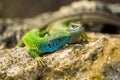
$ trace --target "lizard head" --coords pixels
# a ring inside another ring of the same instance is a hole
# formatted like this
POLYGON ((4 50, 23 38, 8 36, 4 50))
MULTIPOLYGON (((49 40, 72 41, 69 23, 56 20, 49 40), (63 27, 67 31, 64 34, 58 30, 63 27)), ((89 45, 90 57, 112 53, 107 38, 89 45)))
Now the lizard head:
POLYGON ((84 29, 81 24, 80 22, 74 22, 70 23, 70 24, 67 29, 67 30, 71 35, 71 41, 68 43, 73 43, 77 42, 80 38, 80 36, 84 34, 84 29))
POLYGON ((70 22, 70 26, 69 24, 67 31, 68 29, 68 33, 69 32, 72 34, 80 33, 84 32, 84 28, 82 26, 80 22, 72 22, 71 24, 70 22))

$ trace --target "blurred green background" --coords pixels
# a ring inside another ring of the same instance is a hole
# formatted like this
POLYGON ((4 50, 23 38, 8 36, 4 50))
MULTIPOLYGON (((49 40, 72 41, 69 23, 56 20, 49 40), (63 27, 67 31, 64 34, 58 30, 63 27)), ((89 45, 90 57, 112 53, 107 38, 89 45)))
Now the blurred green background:
MULTIPOLYGON (((79 1, 77 0, 0 0, 0 18, 12 18, 16 17, 21 18, 32 17, 44 12, 50 11, 54 11, 60 8, 61 6, 69 4, 74 1, 79 1)), ((119 0, 101 0, 99 1, 104 1, 109 3, 113 3, 120 2, 119 0)))

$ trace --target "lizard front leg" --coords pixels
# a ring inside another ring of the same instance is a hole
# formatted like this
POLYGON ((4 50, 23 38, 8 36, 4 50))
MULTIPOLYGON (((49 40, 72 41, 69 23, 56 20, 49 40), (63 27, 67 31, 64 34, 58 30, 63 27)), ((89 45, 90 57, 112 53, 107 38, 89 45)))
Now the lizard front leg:
POLYGON ((36 60, 37 60, 38 64, 38 65, 43 66, 45 66, 45 60, 41 57, 39 56, 38 52, 37 52, 34 50, 29 50, 28 54, 33 58, 36 60))

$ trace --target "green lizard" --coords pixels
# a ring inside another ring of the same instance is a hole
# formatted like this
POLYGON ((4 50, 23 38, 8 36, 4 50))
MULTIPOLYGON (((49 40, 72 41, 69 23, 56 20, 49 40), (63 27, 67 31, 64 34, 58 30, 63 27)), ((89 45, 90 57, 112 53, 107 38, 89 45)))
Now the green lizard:
POLYGON ((41 54, 43 54, 49 52, 53 52, 59 49, 67 43, 70 43, 68 42, 72 43, 76 42, 79 39, 80 35, 81 35, 83 39, 87 40, 87 37, 85 33, 84 32, 84 28, 80 25, 82 24, 78 23, 74 22, 78 20, 78 18, 74 17, 72 18, 68 18, 57 21, 56 21, 49 26, 46 30, 47 33, 45 33, 41 31, 38 29, 34 29, 25 34, 23 38, 23 42, 25 45, 29 50, 29 52, 28 52, 30 56, 36 60, 37 60, 40 65, 44 65, 44 59, 39 56, 41 54))

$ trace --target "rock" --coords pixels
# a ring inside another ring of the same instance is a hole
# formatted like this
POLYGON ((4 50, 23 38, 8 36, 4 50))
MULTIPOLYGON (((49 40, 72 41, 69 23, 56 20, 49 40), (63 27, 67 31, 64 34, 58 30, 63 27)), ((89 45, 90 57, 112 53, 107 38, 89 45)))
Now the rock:
MULTIPOLYGON (((37 62, 28 55, 28 50, 24 47, 25 48, 16 47, 16 43, 20 41, 22 36, 24 35, 24 33, 33 28, 45 28, 45 25, 58 18, 62 17, 66 15, 70 15, 77 13, 79 13, 81 10, 75 6, 79 6, 80 5, 76 2, 72 4, 64 7, 63 7, 59 10, 55 12, 47 13, 41 15, 34 18, 26 19, 23 20, 17 19, 14 20, 8 19, 5 21, 0 20, 0 71, 0 80, 119 80, 120 78, 120 50, 120 35, 118 34, 114 35, 110 34, 95 33, 91 32, 87 32, 87 34, 90 38, 88 43, 81 41, 75 44, 67 44, 62 48, 55 52, 42 55, 42 56, 46 61, 46 66, 42 67, 37 64, 37 62), (66 12, 64 11, 68 11, 68 14, 66 12), (5 49, 8 48, 10 49, 5 49)), ((89 10, 89 8, 91 8, 93 12, 96 8, 95 4, 94 6, 88 5, 92 7, 90 7, 86 6, 85 11, 89 10)), ((107 25, 108 29, 110 28, 107 25)), ((92 1, 91 4, 93 4, 92 1)))
POLYGON ((43 55, 43 57, 46 61, 46 66, 42 67, 38 66, 36 61, 30 57, 27 53, 28 52, 26 48, 20 48, 18 47, 10 49, 1 50, 0 53, 0 80, 67 80, 71 79, 70 80, 76 79, 74 80, 119 80, 120 78, 120 54, 120 37, 117 38, 113 36, 114 37, 97 33, 97 34, 93 33, 88 33, 88 35, 90 38, 90 39, 89 43, 85 43, 81 42, 81 44, 72 44, 66 45, 62 48, 59 50, 55 52, 43 55), (99 37, 102 37, 98 39, 98 35, 99 34, 99 37))
POLYGON ((35 80, 36 77, 38 73, 37 66, 34 65, 36 65, 36 61, 35 61, 28 56, 27 54, 27 50, 23 48, 24 49, 20 48, 14 48, 12 49, 7 49, 0 51, 0 55, 1 53, 0 58, 0 80, 35 80))

